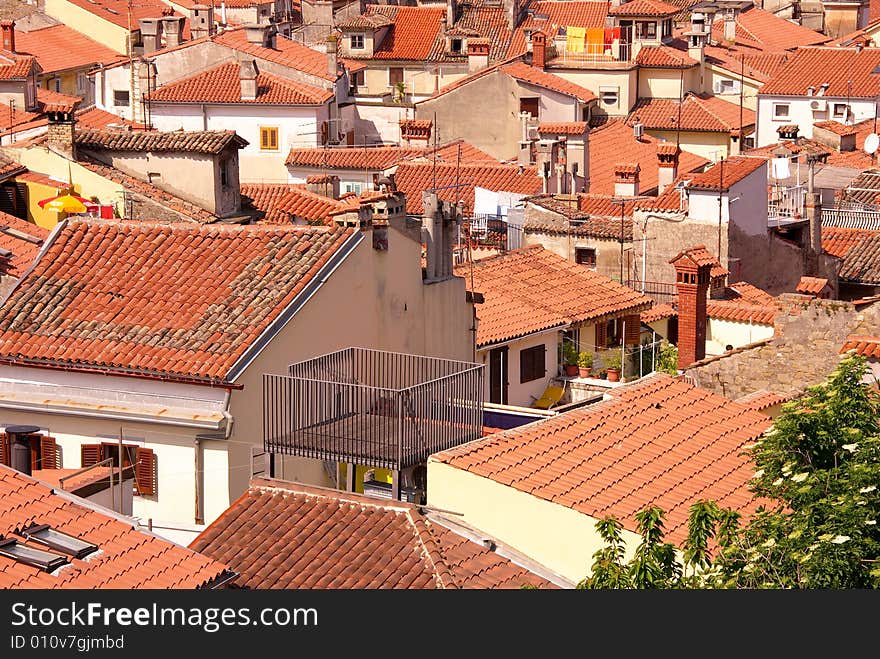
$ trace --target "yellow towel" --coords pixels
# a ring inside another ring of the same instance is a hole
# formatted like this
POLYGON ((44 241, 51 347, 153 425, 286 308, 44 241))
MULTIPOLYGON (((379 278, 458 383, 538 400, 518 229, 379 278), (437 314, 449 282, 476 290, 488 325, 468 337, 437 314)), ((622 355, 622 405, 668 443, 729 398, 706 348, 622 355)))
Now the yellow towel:
POLYGON ((566 41, 566 50, 569 52, 573 52, 580 53, 584 51, 586 29, 582 27, 567 26, 566 31, 567 36, 566 41))

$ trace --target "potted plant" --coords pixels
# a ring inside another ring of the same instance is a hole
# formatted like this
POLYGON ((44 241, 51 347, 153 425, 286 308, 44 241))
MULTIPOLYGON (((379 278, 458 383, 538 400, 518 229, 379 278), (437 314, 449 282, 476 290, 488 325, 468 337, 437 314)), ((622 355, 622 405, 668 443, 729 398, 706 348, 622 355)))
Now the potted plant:
POLYGON ((621 358, 620 353, 616 351, 611 351, 604 359, 608 374, 608 380, 611 382, 616 382, 620 380, 621 368, 621 358))
POLYGON ((579 377, 585 378, 591 376, 591 368, 594 361, 594 357, 592 353, 588 351, 581 351, 578 356, 578 365, 579 377))
POLYGON ((574 377, 578 375, 578 359, 579 355, 576 346, 570 342, 564 342, 563 344, 562 355, 563 367, 565 375, 574 377))

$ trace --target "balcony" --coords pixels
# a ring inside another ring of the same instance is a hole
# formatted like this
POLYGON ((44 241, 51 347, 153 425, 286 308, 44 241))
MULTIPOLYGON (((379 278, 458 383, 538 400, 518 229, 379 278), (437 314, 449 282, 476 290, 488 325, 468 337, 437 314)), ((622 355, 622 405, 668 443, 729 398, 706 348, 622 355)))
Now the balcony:
POLYGON ((577 45, 577 47, 571 47, 563 38, 553 42, 552 46, 548 47, 547 58, 548 64, 553 65, 570 67, 609 66, 614 67, 621 64, 629 64, 632 51, 632 44, 616 39, 610 43, 577 45))
POLYGON ((806 218, 806 188, 804 184, 790 186, 774 185, 770 186, 768 201, 768 227, 779 227, 804 222, 806 218))
POLYGON ((263 375, 263 430, 265 451, 335 462, 353 463, 398 471, 425 462, 430 454, 457 446, 480 437, 482 433, 483 366, 478 364, 352 347, 292 365, 287 376, 268 374, 263 375))

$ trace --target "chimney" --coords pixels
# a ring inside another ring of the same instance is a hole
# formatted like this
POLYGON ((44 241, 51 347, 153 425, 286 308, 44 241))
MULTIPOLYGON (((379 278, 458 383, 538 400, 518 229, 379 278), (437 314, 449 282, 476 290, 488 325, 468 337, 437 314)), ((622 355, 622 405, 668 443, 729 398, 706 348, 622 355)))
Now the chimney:
POLYGON ((143 44, 143 54, 146 55, 152 53, 161 48, 162 22, 162 18, 143 18, 139 20, 139 26, 143 44))
POLYGON ((326 40, 327 70, 328 74, 335 77, 339 75, 337 56, 337 38, 335 34, 329 34, 326 40))
POLYGON ((730 148, 729 155, 732 156, 740 155, 742 151, 742 141, 743 131, 738 128, 733 128, 729 130, 730 138, 730 148))
POLYGON ((11 467, 16 470, 27 475, 32 475, 32 468, 30 436, 39 433, 40 428, 36 426, 20 426, 12 425, 5 428, 6 433, 9 437, 11 448, 11 467))
POLYGON ((190 11, 190 30, 192 39, 196 39, 214 34, 214 22, 213 7, 201 4, 195 4, 190 11))
POLYGON ((15 20, 4 20, 0 22, 0 34, 2 34, 2 48, 13 53, 16 53, 15 42, 15 20))
POLYGON ((708 260, 695 258, 692 253, 699 251, 706 252, 703 245, 687 249, 669 261, 675 267, 678 304, 678 369, 682 370, 705 357, 706 339, 707 301, 711 264, 708 260))
POLYGON ((729 10, 725 13, 724 20, 724 39, 729 42, 734 43, 736 39, 736 16, 733 10, 729 10))
POLYGON ((533 54, 532 63, 533 66, 542 70, 545 68, 546 62, 546 36, 542 31, 537 31, 532 33, 531 41, 533 54))
POLYGON ((277 28, 274 23, 268 23, 266 24, 249 24, 245 25, 245 33, 247 42, 264 48, 275 49, 275 38, 277 34, 277 28))
POLYGON ((257 79, 259 72, 255 60, 245 60, 240 62, 240 94, 241 100, 256 100, 257 94, 257 79))
POLYGON ((340 194, 340 188, 339 177, 335 175, 313 175, 306 178, 306 187, 307 191, 326 197, 334 199, 338 199, 340 194))
POLYGON ((658 167, 658 195, 663 193, 664 190, 674 182, 678 174, 678 167, 680 151, 678 146, 669 142, 661 142, 657 144, 658 167))
POLYGON ((401 143, 407 147, 427 147, 430 141, 432 130, 432 121, 421 119, 405 119, 399 121, 401 143))
POLYGON ((614 195, 618 197, 634 197, 639 195, 639 179, 640 167, 638 163, 620 163, 615 166, 614 172, 615 178, 614 195))
POLYGON ((781 141, 793 141, 797 140, 799 129, 798 125, 794 124, 787 124, 789 125, 784 125, 777 128, 777 132, 781 141))
POLYGON ((489 62, 490 44, 487 39, 473 38, 475 39, 468 39, 467 51, 468 59, 468 72, 473 73, 487 67, 489 62))
POLYGON ((423 191, 423 234, 426 247, 426 265, 425 280, 434 281, 446 279, 452 275, 453 259, 453 248, 456 232, 461 215, 461 206, 457 207, 447 202, 440 200, 435 192, 423 191))
POLYGON ((446 15, 446 20, 447 24, 450 28, 454 26, 456 21, 458 6, 456 0, 447 0, 446 15))
POLYGON ((179 46, 183 41, 183 32, 185 17, 181 16, 170 16, 162 19, 162 28, 165 34, 165 47, 170 48, 179 46))
POLYGON ((76 103, 65 109, 56 108, 47 112, 47 124, 46 143, 48 148, 72 161, 76 161, 75 128, 76 121, 75 116, 76 103))

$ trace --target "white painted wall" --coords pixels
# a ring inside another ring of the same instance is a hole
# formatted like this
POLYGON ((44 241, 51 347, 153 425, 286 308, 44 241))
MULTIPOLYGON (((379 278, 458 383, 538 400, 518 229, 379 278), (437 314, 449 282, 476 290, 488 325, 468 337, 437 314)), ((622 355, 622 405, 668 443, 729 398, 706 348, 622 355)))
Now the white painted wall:
MULTIPOLYGON (((558 372, 558 363, 557 346, 559 342, 558 329, 534 334, 508 344, 508 371, 507 375, 508 389, 508 404, 523 407, 533 407, 534 399, 541 396, 549 383, 550 379, 556 376, 558 372), (522 350, 534 347, 542 344, 545 348, 545 375, 541 378, 524 383, 520 383, 520 354, 522 350)), ((484 382, 484 400, 490 401, 489 353, 491 347, 477 351, 477 362, 485 365, 484 382)))
POLYGON ((782 125, 797 124, 799 128, 799 135, 809 138, 813 137, 813 124, 820 121, 831 120, 841 120, 832 116, 833 103, 849 103, 853 116, 851 120, 855 123, 875 116, 875 99, 851 99, 835 97, 812 97, 774 96, 759 94, 758 99, 757 137, 756 146, 760 147, 779 142, 777 130, 782 125), (789 107, 789 116, 784 119, 774 119, 774 106, 778 103, 787 103, 789 107), (824 111, 814 111, 809 107, 812 100, 825 100, 827 109, 824 111))
POLYGON ((545 88, 526 84, 518 81, 517 85, 520 90, 520 97, 540 96, 539 118, 541 122, 565 122, 580 121, 581 117, 578 113, 578 101, 570 96, 552 91, 545 88))
MULTIPOLYGON (((732 222, 749 235, 759 235, 767 232, 767 167, 766 163, 732 186, 728 191, 721 194, 721 222, 732 222)), ((718 191, 688 190, 688 219, 697 223, 718 225, 719 195, 718 191)))
POLYGON ((707 321, 706 355, 717 355, 725 352, 726 345, 731 345, 734 349, 755 342, 774 337, 774 329, 772 325, 733 321, 709 317, 707 321))

